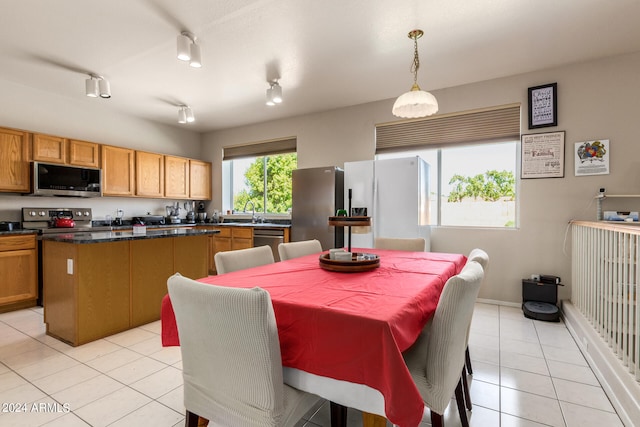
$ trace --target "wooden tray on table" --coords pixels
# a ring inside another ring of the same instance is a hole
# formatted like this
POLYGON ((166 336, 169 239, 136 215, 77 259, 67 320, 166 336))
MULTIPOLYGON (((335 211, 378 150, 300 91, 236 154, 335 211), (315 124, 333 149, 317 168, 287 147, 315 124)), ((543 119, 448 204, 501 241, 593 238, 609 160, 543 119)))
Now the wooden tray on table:
POLYGON ((319 258, 319 263, 320 267, 328 271, 341 272, 362 272, 372 270, 380 266, 380 260, 379 255, 362 253, 352 253, 352 260, 350 261, 330 259, 330 254, 322 254, 319 258), (365 258, 363 259, 358 259, 359 255, 365 258))

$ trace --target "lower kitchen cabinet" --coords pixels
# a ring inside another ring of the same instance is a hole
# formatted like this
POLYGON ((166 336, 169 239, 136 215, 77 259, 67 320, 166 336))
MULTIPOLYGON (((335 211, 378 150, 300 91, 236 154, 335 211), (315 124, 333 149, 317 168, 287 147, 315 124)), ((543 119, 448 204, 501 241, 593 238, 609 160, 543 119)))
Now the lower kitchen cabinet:
POLYGON ((36 234, 16 235, 0 236, 0 286, 0 312, 9 311, 36 305, 37 296, 37 261, 36 234))
POLYGON ((188 277, 196 279, 207 275, 208 235, 81 244, 43 240, 43 265, 44 317, 48 334, 76 346, 160 319, 161 300, 167 293, 166 282, 169 276, 176 272, 188 277))

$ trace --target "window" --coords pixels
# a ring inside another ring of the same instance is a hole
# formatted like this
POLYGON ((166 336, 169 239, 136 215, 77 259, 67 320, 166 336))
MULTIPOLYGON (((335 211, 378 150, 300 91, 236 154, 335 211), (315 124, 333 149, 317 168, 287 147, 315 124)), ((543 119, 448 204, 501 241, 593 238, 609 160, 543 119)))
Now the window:
POLYGON ((294 137, 284 140, 280 140, 226 148, 223 163, 223 211, 231 210, 235 212, 252 211, 262 214, 286 214, 290 212, 292 203, 292 172, 297 166, 296 141, 294 137))
POLYGON ((519 104, 470 112, 439 116, 427 119, 379 125, 376 130, 377 158, 419 156, 430 164, 430 215, 433 225, 483 227, 514 228, 517 222, 516 209, 517 204, 516 183, 517 148, 519 139, 520 113, 519 104))

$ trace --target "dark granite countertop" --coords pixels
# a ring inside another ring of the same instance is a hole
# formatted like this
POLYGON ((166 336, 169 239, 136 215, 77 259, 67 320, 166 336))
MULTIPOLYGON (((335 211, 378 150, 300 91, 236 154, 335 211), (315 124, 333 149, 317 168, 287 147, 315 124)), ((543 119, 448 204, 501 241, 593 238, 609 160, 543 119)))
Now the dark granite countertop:
POLYGON ((218 230, 179 228, 170 230, 156 229, 147 229, 145 233, 134 233, 131 231, 112 231, 90 232, 73 233, 50 235, 43 235, 41 240, 46 240, 77 244, 98 243, 113 242, 129 240, 137 240, 172 237, 182 237, 213 234, 219 233, 218 230))

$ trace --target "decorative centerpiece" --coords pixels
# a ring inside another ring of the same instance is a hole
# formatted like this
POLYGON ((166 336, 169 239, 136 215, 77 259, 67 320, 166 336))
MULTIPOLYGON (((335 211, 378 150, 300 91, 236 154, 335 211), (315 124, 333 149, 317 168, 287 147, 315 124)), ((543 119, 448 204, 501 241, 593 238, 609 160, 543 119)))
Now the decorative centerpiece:
POLYGON ((333 250, 326 254, 322 254, 319 259, 320 267, 326 270, 341 272, 358 272, 371 270, 379 267, 380 261, 378 255, 366 253, 352 253, 351 239, 352 233, 351 227, 356 226, 371 226, 371 218, 367 216, 348 216, 346 212, 351 213, 351 209, 352 189, 348 189, 348 212, 342 209, 337 211, 335 216, 330 216, 328 222, 330 226, 348 227, 348 250, 333 250))

